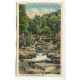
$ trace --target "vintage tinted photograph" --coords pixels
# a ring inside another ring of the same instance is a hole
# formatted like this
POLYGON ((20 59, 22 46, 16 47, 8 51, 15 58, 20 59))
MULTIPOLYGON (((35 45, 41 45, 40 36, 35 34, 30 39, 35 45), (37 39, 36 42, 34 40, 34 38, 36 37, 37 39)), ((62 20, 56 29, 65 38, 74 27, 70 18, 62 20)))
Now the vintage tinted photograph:
POLYGON ((29 3, 21 4, 22 3, 18 4, 17 15, 17 63, 18 73, 21 74, 43 74, 59 74, 57 75, 61 74, 61 4, 59 3, 29 3))

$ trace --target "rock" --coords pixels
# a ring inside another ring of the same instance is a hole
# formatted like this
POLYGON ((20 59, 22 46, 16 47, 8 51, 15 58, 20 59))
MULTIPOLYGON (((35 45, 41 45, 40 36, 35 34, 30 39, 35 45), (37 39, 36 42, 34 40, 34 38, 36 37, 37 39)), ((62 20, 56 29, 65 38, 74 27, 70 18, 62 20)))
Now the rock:
POLYGON ((24 49, 19 49, 19 56, 23 58, 28 58, 26 59, 34 57, 36 54, 35 49, 33 48, 26 48, 24 49))
POLYGON ((55 71, 56 67, 54 66, 49 66, 45 68, 45 73, 50 73, 55 71))
POLYGON ((43 70, 36 68, 34 69, 26 69, 26 73, 29 74, 43 74, 45 72, 43 70))

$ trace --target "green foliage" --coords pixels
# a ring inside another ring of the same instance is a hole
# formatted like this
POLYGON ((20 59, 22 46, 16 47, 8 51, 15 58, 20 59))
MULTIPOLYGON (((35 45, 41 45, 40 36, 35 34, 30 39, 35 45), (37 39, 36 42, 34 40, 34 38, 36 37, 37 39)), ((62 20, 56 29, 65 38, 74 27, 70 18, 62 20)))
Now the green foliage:
POLYGON ((29 23, 29 19, 30 20, 26 14, 25 9, 25 5, 21 5, 23 4, 19 5, 19 30, 20 34, 22 32, 28 32, 29 23))
POLYGON ((25 9, 25 5, 21 5, 23 4, 19 5, 19 32, 21 33, 25 33, 29 34, 25 37, 27 37, 27 42, 26 42, 28 45, 29 47, 31 45, 31 41, 32 37, 31 39, 32 34, 38 34, 36 35, 43 34, 49 34, 47 35, 51 37, 55 37, 55 35, 59 32, 60 32, 61 17, 61 10, 56 11, 58 12, 54 12, 47 14, 42 15, 44 16, 36 16, 32 19, 29 18, 26 13, 25 9))

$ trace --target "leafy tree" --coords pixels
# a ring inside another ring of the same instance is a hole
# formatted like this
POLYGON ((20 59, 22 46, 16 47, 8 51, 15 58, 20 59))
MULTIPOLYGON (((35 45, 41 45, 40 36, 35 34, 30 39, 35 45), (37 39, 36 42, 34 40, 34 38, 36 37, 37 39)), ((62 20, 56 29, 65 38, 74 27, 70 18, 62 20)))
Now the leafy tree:
POLYGON ((27 15, 26 14, 25 9, 25 5, 21 4, 19 6, 19 30, 20 34, 22 32, 27 32, 28 30, 27 29, 29 26, 29 21, 30 21, 27 15))
POLYGON ((30 34, 29 36, 30 31, 28 30, 30 30, 29 27, 29 22, 30 20, 28 16, 26 15, 25 6, 24 4, 20 4, 19 7, 19 34, 21 35, 20 39, 23 39, 19 41, 21 45, 20 44, 20 47, 24 46, 23 47, 31 45, 30 44, 30 36, 29 38, 30 34), (22 36, 22 34, 23 34, 23 35, 22 36), (23 44, 21 44, 21 43, 22 43, 23 44))

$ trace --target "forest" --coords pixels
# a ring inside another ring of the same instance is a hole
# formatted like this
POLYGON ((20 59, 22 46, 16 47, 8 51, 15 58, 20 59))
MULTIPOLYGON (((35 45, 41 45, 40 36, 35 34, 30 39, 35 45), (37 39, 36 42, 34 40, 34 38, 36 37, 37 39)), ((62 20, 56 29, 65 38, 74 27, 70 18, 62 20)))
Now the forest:
POLYGON ((61 10, 59 10, 56 12, 55 13, 53 12, 49 14, 45 14, 42 16, 36 16, 32 19, 31 19, 26 15, 25 10, 25 5, 20 5, 19 10, 19 24, 20 22, 19 27, 19 34, 22 35, 23 33, 23 36, 21 36, 23 38, 24 37, 24 41, 23 42, 25 43, 21 44, 20 42, 20 47, 24 46, 23 47, 31 46, 31 36, 32 34, 36 34, 38 36, 42 34, 44 34, 48 35, 48 37, 54 38, 53 41, 53 42, 57 41, 55 39, 56 36, 55 35, 59 33, 60 33, 61 18, 61 10), (26 40, 24 36, 27 35, 27 39, 26 40))

